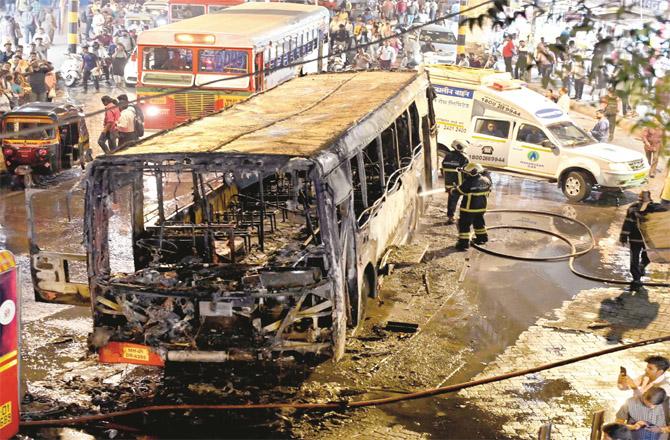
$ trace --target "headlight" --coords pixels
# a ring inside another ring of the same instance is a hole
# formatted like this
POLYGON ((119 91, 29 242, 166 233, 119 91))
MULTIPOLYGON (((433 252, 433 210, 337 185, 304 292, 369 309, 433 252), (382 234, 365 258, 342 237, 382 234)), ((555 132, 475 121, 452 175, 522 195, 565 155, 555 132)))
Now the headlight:
POLYGON ((149 117, 155 117, 159 115, 161 113, 159 108, 155 106, 148 106, 146 109, 146 115, 149 117))
POLYGON ((608 167, 611 171, 615 171, 620 172, 630 171, 630 168, 627 162, 619 162, 617 163, 609 163, 608 167))

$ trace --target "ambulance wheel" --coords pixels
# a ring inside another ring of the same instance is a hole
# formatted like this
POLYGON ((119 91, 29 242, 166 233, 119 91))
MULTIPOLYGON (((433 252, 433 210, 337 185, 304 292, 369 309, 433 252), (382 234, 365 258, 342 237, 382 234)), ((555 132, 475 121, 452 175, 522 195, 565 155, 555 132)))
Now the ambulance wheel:
POLYGON ((577 171, 571 171, 564 177, 562 184, 562 191, 569 201, 574 202, 579 202, 589 197, 592 187, 590 176, 583 172, 577 171))

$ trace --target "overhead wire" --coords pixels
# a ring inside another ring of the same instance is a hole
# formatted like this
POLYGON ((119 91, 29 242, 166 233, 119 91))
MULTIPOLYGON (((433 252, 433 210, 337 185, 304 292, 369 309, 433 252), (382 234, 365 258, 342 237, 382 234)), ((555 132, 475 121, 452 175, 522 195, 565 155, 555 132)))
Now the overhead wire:
MULTIPOLYGON (((149 98, 137 98, 127 103, 132 104, 140 104, 143 100, 160 98, 190 91, 200 90, 208 86, 219 83, 268 74, 280 70, 289 68, 302 66, 306 64, 326 60, 331 57, 339 56, 348 53, 374 46, 402 35, 408 34, 430 25, 438 24, 448 19, 493 3, 499 5, 506 4, 506 0, 486 0, 481 3, 463 9, 456 13, 450 13, 410 28, 395 32, 391 35, 369 42, 355 45, 347 48, 310 59, 295 62, 280 66, 237 75, 213 80, 200 84, 171 90, 153 95, 149 98)), ((93 111, 82 115, 78 118, 65 119, 62 123, 56 123, 40 125, 39 128, 28 128, 12 132, 11 135, 0 133, 0 139, 27 134, 38 133, 45 129, 53 128, 70 123, 74 122, 80 118, 88 119, 104 113, 111 108, 119 108, 118 103, 111 107, 93 111)), ((533 6, 533 4, 525 4, 524 7, 533 6)))

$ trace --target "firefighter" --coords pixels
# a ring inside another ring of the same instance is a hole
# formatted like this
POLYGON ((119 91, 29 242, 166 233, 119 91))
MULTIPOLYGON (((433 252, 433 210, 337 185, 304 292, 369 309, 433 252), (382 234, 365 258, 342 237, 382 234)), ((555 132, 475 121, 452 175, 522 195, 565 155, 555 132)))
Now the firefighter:
POLYGON ((653 202, 649 191, 642 191, 638 197, 638 201, 634 203, 628 208, 625 219, 622 226, 619 239, 622 245, 629 244, 630 248, 630 256, 629 269, 633 279, 631 283, 631 289, 639 289, 643 284, 640 279, 645 273, 646 266, 650 263, 647 255, 645 245, 639 227, 639 222, 643 220, 646 213, 661 211, 666 210, 659 204, 653 202))
POLYGON ((463 174, 461 170, 470 161, 463 151, 467 148, 467 141, 454 140, 451 145, 451 150, 448 150, 442 162, 442 169, 444 173, 445 190, 449 193, 448 197, 447 220, 448 225, 454 224, 454 216, 458 202, 461 196, 460 193, 450 191, 459 186, 463 181, 463 174))
POLYGON ((464 175, 464 179, 462 183, 451 191, 462 195, 458 224, 458 241, 455 247, 459 250, 465 250, 469 248, 470 234, 471 225, 474 227, 475 237, 474 243, 481 244, 487 243, 488 239, 484 218, 487 206, 487 198, 491 189, 492 183, 491 179, 480 164, 469 163, 462 170, 464 175))

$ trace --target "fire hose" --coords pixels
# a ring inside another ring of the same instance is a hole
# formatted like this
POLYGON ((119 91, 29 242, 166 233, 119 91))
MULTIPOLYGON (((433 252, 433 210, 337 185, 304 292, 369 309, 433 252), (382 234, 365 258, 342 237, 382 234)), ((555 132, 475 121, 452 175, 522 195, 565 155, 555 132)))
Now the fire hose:
POLYGON ((670 341, 670 335, 643 340, 606 349, 526 369, 461 383, 418 391, 398 396, 368 400, 356 401, 342 401, 319 403, 286 402, 251 404, 179 404, 146 406, 100 414, 61 419, 39 420, 25 420, 20 423, 21 427, 58 426, 70 426, 103 421, 120 417, 153 412, 199 410, 236 410, 266 410, 287 409, 314 410, 343 410, 386 405, 404 401, 426 398, 459 391, 465 389, 535 373, 575 363, 592 358, 638 347, 670 341))
MULTIPOLYGON (((559 261, 567 259, 570 270, 576 275, 584 279, 611 284, 624 285, 631 284, 628 280, 606 278, 584 273, 575 268, 574 262, 577 258, 586 254, 593 250, 596 246, 595 239, 591 230, 586 224, 576 219, 563 215, 545 211, 529 210, 500 209, 486 211, 489 213, 519 213, 548 216, 565 220, 577 224, 583 228, 588 236, 589 242, 588 246, 584 249, 578 251, 574 243, 569 239, 563 235, 555 232, 530 226, 512 225, 495 225, 486 227, 488 230, 505 229, 523 230, 536 232, 549 235, 558 239, 570 246, 571 252, 567 254, 544 257, 531 257, 519 256, 490 249, 486 247, 473 242, 472 246, 476 249, 484 253, 504 258, 525 261, 559 261)), ((663 282, 650 281, 642 283, 644 286, 653 287, 670 287, 670 282, 663 282)))
MULTIPOLYGON (((283 402, 256 404, 174 404, 145 406, 100 414, 79 416, 70 418, 38 420, 24 420, 20 422, 21 427, 60 426, 70 426, 103 421, 126 416, 157 412, 199 410, 223 411, 264 410, 293 409, 302 410, 346 410, 366 407, 387 405, 400 402, 432 397, 455 392, 465 389, 527 375, 572 364, 589 359, 638 347, 670 341, 670 335, 638 341, 526 369, 451 385, 427 389, 391 397, 357 401, 342 400, 320 403, 298 402, 283 402)), ((543 257, 528 257, 512 255, 486 248, 473 243, 474 247, 482 252, 500 257, 526 261, 558 261, 568 259, 571 271, 580 277, 596 281, 615 284, 629 284, 626 280, 611 279, 585 274, 575 269, 574 262, 577 257, 587 254, 595 248, 595 240, 591 229, 583 222, 563 215, 542 211, 499 209, 488 212, 528 213, 559 218, 575 223, 583 227, 589 238, 589 245, 584 249, 578 251, 574 243, 563 235, 537 227, 512 225, 494 225, 487 229, 512 229, 532 231, 550 235, 570 245, 571 253, 562 255, 543 257)), ((645 282, 645 286, 670 287, 670 283, 656 282, 645 282)))

